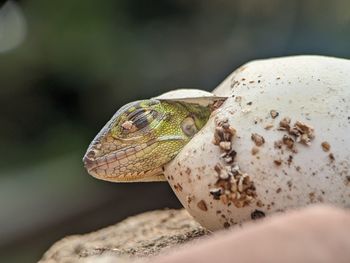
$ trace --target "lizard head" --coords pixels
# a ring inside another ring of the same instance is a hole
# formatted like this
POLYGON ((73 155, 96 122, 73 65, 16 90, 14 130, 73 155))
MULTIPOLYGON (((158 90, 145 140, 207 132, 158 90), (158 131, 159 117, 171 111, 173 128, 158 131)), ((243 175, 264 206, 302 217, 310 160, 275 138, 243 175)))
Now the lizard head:
POLYGON ((111 119, 96 136, 89 146, 83 160, 85 167, 91 175, 99 179, 117 182, 154 181, 161 181, 165 180, 162 170, 163 165, 176 156, 179 152, 205 124, 209 118, 211 111, 209 107, 186 102, 151 99, 129 103, 116 112, 111 119))

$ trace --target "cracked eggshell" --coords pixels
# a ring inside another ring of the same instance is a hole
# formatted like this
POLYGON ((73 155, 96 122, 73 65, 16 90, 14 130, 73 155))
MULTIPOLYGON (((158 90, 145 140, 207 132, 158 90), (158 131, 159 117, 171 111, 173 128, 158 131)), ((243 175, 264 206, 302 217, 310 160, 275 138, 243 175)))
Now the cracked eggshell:
POLYGON ((177 157, 165 167, 165 175, 181 203, 197 221, 211 231, 288 209, 301 207, 314 203, 322 202, 344 207, 350 207, 350 60, 316 56, 299 56, 256 61, 251 62, 237 69, 214 90, 214 94, 221 96, 230 96, 220 109, 215 111, 206 125, 185 147, 177 157), (219 146, 212 143, 216 128, 226 120, 229 126, 237 131, 229 144, 219 146), (309 128, 302 137, 289 134, 288 130, 280 130, 280 121, 289 117, 292 128, 297 121, 307 124, 309 128), (238 197, 244 200, 246 192, 240 192, 236 189, 241 176, 247 177, 252 184, 249 192, 250 198, 247 202, 236 202, 238 197), (223 156, 225 147, 231 147, 236 153, 233 164, 227 162, 223 156), (252 139, 252 133, 263 137, 264 143, 258 147, 252 139), (287 143, 280 143, 284 136, 290 136, 294 141, 293 147, 289 148, 287 143), (232 177, 235 184, 232 190, 227 187, 227 176, 232 177), (238 178, 231 170, 234 165, 239 165, 240 172, 238 178), (220 181, 219 177, 223 170, 225 179, 220 181), (307 139, 310 139, 310 144, 306 146, 307 139), (296 142, 298 138, 302 138, 301 142, 296 142), (314 137, 309 132, 313 129, 314 137))
POLYGON ((182 99, 198 97, 209 97, 213 96, 213 94, 209 92, 197 89, 179 89, 171 91, 170 91, 156 97, 154 98, 157 99, 182 99))

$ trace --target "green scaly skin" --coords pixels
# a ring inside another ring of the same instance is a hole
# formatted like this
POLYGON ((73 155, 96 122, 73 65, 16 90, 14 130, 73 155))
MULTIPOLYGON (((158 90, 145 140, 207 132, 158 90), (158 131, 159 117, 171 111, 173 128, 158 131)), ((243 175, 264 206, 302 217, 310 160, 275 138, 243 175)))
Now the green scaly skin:
POLYGON ((166 181, 163 172, 163 166, 177 155, 180 151, 205 124, 209 118, 211 111, 209 106, 203 106, 185 102, 150 99, 130 103, 122 107, 103 128, 94 139, 91 143, 83 159, 86 168, 91 175, 99 179, 116 182, 155 181, 166 181))

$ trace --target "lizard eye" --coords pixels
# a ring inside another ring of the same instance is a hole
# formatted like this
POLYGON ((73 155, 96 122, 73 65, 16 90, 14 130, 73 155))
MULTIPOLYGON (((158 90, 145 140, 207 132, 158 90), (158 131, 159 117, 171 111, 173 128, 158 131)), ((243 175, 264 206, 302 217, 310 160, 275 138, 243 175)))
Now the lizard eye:
POLYGON ((197 127, 196 127, 194 119, 192 117, 188 117, 186 118, 185 118, 181 125, 181 127, 183 131, 186 135, 190 137, 194 136, 198 131, 197 127))
POLYGON ((124 132, 134 132, 138 130, 140 130, 146 127, 156 119, 158 115, 157 110, 140 108, 135 110, 128 115, 126 120, 121 124, 121 127, 124 132))

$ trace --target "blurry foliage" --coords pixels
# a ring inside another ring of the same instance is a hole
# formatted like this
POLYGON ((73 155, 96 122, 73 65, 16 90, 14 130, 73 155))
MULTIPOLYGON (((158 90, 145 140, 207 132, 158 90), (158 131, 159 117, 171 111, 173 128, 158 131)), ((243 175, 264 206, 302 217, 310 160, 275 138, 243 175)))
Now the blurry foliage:
POLYGON ((178 87, 197 87, 210 90, 233 69, 240 64, 255 58, 304 53, 316 53, 349 57, 350 23, 350 1, 279 1, 275 0, 261 1, 257 0, 221 1, 173 1, 169 0, 147 1, 57 1, 31 0, 19 2, 28 23, 28 36, 18 49, 0 55, 0 102, 2 106, 0 110, 1 121, 0 142, 8 152, 0 161, 1 166, 25 163, 78 148, 91 137, 120 106, 128 101, 152 96, 164 91, 178 87))

